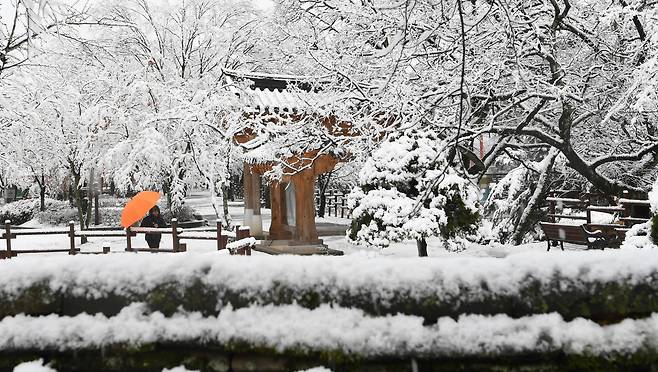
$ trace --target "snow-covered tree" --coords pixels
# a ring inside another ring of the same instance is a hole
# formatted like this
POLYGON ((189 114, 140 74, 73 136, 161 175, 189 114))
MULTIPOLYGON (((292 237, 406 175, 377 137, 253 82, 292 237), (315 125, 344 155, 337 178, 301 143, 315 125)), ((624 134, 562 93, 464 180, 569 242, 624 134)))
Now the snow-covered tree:
POLYGON ((354 242, 380 247, 388 247, 391 243, 411 239, 417 240, 419 256, 426 256, 426 238, 437 236, 442 239, 446 246, 452 245, 457 237, 473 234, 478 230, 480 215, 478 204, 478 191, 450 164, 449 157, 450 144, 443 141, 432 131, 409 131, 396 136, 392 136, 377 149, 368 160, 359 175, 359 184, 350 195, 349 200, 352 213, 353 222, 349 235, 354 242))
POLYGON ((118 24, 109 36, 122 56, 118 63, 128 74, 124 78, 130 87, 129 99, 123 106, 132 123, 126 127, 125 136, 105 157, 106 172, 122 190, 154 189, 163 191, 167 198, 169 206, 175 213, 181 208, 190 187, 203 186, 213 190, 213 201, 217 195, 223 200, 225 185, 229 178, 227 174, 236 117, 241 114, 235 110, 235 97, 224 88, 222 76, 224 68, 237 66, 245 62, 251 40, 245 39, 255 18, 248 3, 220 1, 188 1, 180 3, 163 4, 157 1, 136 0, 127 2, 119 2, 109 7, 108 15, 118 24))

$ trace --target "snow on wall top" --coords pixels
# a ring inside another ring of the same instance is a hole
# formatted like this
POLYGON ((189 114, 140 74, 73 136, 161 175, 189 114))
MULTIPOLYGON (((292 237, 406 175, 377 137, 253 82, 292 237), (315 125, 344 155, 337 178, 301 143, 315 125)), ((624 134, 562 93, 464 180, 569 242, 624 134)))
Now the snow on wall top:
POLYGON ((465 315, 456 320, 446 317, 435 323, 424 327, 422 318, 400 314, 386 317, 371 317, 360 310, 324 305, 312 310, 293 305, 275 306, 255 306, 239 309, 225 308, 216 316, 204 317, 199 313, 178 313, 169 318, 158 312, 150 313, 143 304, 135 303, 125 308, 116 316, 108 318, 100 314, 93 315, 81 314, 74 317, 52 315, 33 317, 20 314, 0 320, 0 349, 56 349, 60 350, 101 347, 125 343, 137 345, 158 342, 197 342, 225 344, 236 342, 246 342, 256 346, 270 347, 279 350, 309 350, 324 351, 337 350, 364 356, 429 356, 512 355, 533 352, 549 352, 562 351, 569 354, 608 355, 620 354, 627 355, 638 351, 655 352, 658 348, 658 314, 639 320, 627 319, 618 324, 601 326, 584 319, 576 319, 567 323, 556 313, 529 316, 516 319, 503 315, 488 316, 465 315))
POLYGON ((292 287, 319 286, 333 290, 357 294, 367 290, 383 301, 391 298, 401 289, 413 296, 423 294, 456 295, 467 289, 472 294, 483 293, 506 294, 518 293, 529 278, 534 278, 548 285, 557 275, 576 279, 585 285, 594 281, 638 283, 646 281, 658 268, 658 250, 623 249, 603 252, 565 252, 559 255, 548 255, 543 251, 515 254, 504 258, 464 257, 445 257, 424 259, 412 258, 368 257, 357 255, 330 258, 289 256, 259 257, 220 256, 215 253, 199 254, 153 255, 114 254, 98 256, 36 256, 0 261, 0 270, 4 283, 0 290, 9 295, 18 293, 35 283, 46 283, 54 290, 69 290, 76 294, 97 297, 108 291, 116 293, 147 293, 158 285, 168 282, 187 283, 200 280, 209 285, 226 286, 246 294, 267 292, 279 283, 292 287))

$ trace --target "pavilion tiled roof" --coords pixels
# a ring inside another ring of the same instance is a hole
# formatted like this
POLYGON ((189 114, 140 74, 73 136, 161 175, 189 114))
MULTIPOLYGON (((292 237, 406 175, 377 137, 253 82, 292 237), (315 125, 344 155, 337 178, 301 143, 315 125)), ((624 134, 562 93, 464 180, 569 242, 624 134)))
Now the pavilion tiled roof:
POLYGON ((335 101, 336 97, 312 88, 310 82, 317 82, 323 79, 303 76, 281 75, 250 72, 239 72, 231 70, 224 70, 229 84, 232 90, 240 99, 247 111, 278 113, 301 113, 318 112, 335 101), (236 82, 246 80, 252 82, 248 87, 240 87, 236 82))

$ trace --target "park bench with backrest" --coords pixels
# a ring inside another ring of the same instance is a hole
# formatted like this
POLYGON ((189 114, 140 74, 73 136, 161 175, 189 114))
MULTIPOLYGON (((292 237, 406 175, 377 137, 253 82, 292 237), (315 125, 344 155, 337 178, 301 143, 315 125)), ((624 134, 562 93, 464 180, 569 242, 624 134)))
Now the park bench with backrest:
POLYGON ((589 205, 589 201, 580 199, 576 197, 564 197, 574 195, 578 193, 561 190, 549 193, 556 196, 548 197, 549 209, 548 217, 550 222, 541 222, 541 227, 548 241, 549 249, 551 245, 559 242, 562 247, 564 242, 588 246, 588 248, 618 247, 624 239, 627 231, 634 225, 646 222, 651 217, 650 204, 649 200, 624 198, 618 199, 618 205, 609 206, 601 205, 589 205), (600 212, 614 214, 619 216, 615 222, 609 223, 592 223, 592 212, 600 212), (571 214, 557 213, 557 207, 569 207, 573 209, 586 211, 584 216, 571 214), (586 221, 581 225, 575 225, 557 222, 562 219, 579 220, 586 221))
POLYGON ((556 223, 540 222, 540 225, 546 237, 548 245, 547 251, 550 249, 552 242, 559 242, 562 250, 564 250, 564 242, 581 245, 586 245, 590 249, 602 249, 605 247, 608 240, 605 234, 601 230, 591 231, 586 228, 585 225, 571 225, 556 223))

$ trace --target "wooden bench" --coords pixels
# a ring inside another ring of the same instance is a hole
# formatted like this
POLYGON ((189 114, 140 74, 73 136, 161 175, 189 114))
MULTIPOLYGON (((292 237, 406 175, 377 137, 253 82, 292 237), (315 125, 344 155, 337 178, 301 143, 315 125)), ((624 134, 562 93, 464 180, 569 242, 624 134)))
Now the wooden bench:
POLYGON ((549 251, 551 246, 551 242, 559 242, 562 250, 564 250, 564 242, 580 245, 586 245, 588 249, 596 248, 601 249, 605 248, 608 244, 608 240, 603 232, 599 230, 595 231, 588 231, 584 225, 570 225, 555 223, 540 222, 540 225, 546 237, 549 251))

